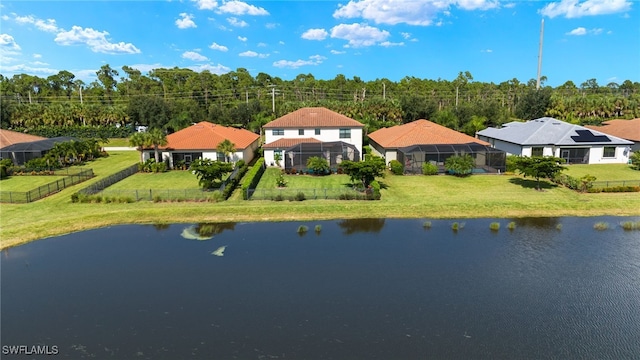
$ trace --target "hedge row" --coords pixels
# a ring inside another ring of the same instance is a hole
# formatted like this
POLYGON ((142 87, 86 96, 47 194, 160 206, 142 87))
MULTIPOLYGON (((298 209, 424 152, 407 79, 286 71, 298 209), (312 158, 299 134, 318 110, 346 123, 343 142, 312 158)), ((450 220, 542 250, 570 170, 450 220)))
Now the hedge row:
POLYGON ((243 163, 235 177, 234 176, 231 180, 230 178, 225 186, 222 194, 224 200, 228 199, 237 187, 241 180, 248 170, 248 165, 243 163))
POLYGON ((72 125, 63 127, 57 126, 39 126, 31 129, 17 128, 12 130, 31 134, 49 138, 65 136, 80 138, 94 138, 98 139, 115 138, 128 138, 134 131, 131 127, 123 126, 118 128, 114 126, 90 126, 72 125))
POLYGON ((603 192, 608 193, 629 192, 640 192, 640 186, 612 186, 614 187, 600 188, 592 188, 587 191, 590 193, 599 193, 603 192))
POLYGON ((266 168, 264 165, 264 158, 260 157, 255 163, 251 170, 249 171, 247 175, 244 179, 241 187, 243 195, 243 199, 246 200, 248 199, 248 192, 247 190, 251 188, 255 188, 259 182, 266 168))

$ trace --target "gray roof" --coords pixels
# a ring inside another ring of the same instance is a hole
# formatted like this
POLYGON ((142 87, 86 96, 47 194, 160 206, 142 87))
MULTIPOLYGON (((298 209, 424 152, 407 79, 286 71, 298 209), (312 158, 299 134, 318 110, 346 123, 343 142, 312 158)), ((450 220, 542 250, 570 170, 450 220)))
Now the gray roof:
POLYGON ((581 126, 568 123, 549 117, 545 117, 525 122, 512 122, 504 124, 502 128, 488 128, 478 132, 478 135, 520 145, 525 145, 529 146, 538 145, 619 145, 632 145, 633 143, 623 139, 581 126))

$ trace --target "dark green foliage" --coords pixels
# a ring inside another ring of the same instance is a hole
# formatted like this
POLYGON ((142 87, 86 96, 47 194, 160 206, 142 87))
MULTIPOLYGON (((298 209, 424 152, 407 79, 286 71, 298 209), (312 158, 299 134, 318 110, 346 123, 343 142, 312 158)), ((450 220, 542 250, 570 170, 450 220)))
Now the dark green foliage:
POLYGON ((264 165, 264 158, 261 157, 256 161, 254 165, 248 173, 244 178, 242 183, 242 187, 243 197, 246 201, 248 198, 248 194, 247 189, 255 189, 261 178, 266 168, 264 165))
POLYGON ((447 172, 456 176, 467 176, 471 174, 475 164, 474 158, 468 154, 464 154, 460 155, 455 155, 450 157, 445 160, 445 168, 447 172))
POLYGON ((276 180, 276 186, 279 187, 286 187, 287 183, 285 179, 284 178, 284 174, 281 173, 276 180))
POLYGON ((540 178, 552 179, 567 168, 559 164, 564 160, 559 158, 547 156, 548 157, 541 157, 536 156, 532 157, 519 157, 516 162, 516 169, 526 177, 529 176, 535 178, 537 183, 537 189, 540 190, 540 178))
POLYGON ((516 171, 517 171, 517 163, 519 156, 513 155, 510 155, 506 156, 506 172, 508 172, 512 173, 516 171))
POLYGON ((330 169, 328 161, 324 158, 315 156, 311 157, 307 160, 307 167, 313 175, 326 175, 330 173, 330 169))
POLYGON ((244 167, 246 163, 244 160, 241 159, 239 160, 235 163, 235 167, 240 168, 244 167))
MULTIPOLYGON (((127 138, 134 132, 133 128, 128 126, 122 126, 118 128, 114 126, 83 126, 79 125, 61 126, 49 126, 42 125, 28 129, 28 134, 51 138, 65 136, 88 139, 89 138, 104 140, 111 138, 127 138)), ((27 128, 17 128, 13 131, 27 132, 27 128)))
POLYGON ((632 165, 631 167, 635 170, 640 170, 640 150, 637 150, 631 154, 630 159, 632 165))
POLYGON ((400 161, 396 160, 392 160, 390 163, 390 168, 391 172, 395 175, 403 175, 404 173, 404 167, 402 163, 400 161))
POLYGON ((586 175, 585 175, 578 180, 580 181, 579 190, 581 192, 588 192, 593 186, 594 181, 595 183, 596 177, 588 174, 586 175))
POLYGON ((4 159, 0 160, 0 179, 3 179, 11 175, 10 173, 13 166, 11 159, 4 159))
POLYGON ((437 175, 439 171, 438 166, 429 162, 425 162, 422 166, 422 173, 425 175, 437 175))
POLYGON ((602 192, 609 193, 630 192, 640 192, 640 186, 611 186, 613 187, 599 188, 591 188, 587 191, 590 193, 598 193, 602 192))
POLYGON ((143 95, 130 98, 127 108, 127 113, 131 122, 134 124, 143 125, 159 129, 164 128, 169 123, 170 117, 170 111, 168 106, 164 99, 158 96, 153 96, 143 95))
POLYGON ((294 196, 295 201, 303 201, 307 198, 306 197, 304 193, 305 192, 299 192, 294 196))
POLYGON ((340 164, 340 168, 344 173, 349 175, 352 182, 359 181, 366 188, 377 177, 384 177, 385 163, 383 158, 375 156, 372 156, 368 159, 360 162, 344 161, 340 164))
POLYGON ((218 188, 222 182, 221 180, 223 176, 233 170, 232 164, 223 162, 215 161, 208 159, 198 159, 191 162, 190 170, 196 175, 199 180, 199 184, 205 189, 209 189, 218 188))
POLYGON ((247 173, 248 169, 248 165, 244 164, 242 167, 238 167, 238 172, 234 178, 232 179, 228 179, 226 185, 222 194, 223 199, 228 199, 236 188, 245 174, 247 173))
POLYGON ((519 102, 519 105, 516 109, 516 116, 521 119, 530 120, 544 117, 547 110, 551 104, 551 96, 552 92, 551 89, 545 88, 538 90, 530 89, 519 102))
POLYGON ((569 175, 565 174, 557 173, 551 180, 555 183, 563 186, 570 189, 574 190, 578 190, 580 185, 580 180, 569 175))

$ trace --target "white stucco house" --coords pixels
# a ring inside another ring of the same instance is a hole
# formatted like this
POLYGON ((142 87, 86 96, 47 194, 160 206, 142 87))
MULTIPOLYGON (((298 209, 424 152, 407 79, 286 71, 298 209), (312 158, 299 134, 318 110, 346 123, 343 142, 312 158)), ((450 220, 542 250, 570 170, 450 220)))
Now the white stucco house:
POLYGON ((302 170, 306 169, 306 162, 309 157, 318 156, 326 158, 332 168, 336 168, 339 163, 344 160, 358 161, 362 160, 363 124, 336 112, 320 107, 306 107, 287 114, 264 125, 265 142, 263 146, 265 163, 270 166, 277 166, 283 169, 288 169, 302 170))
MULTIPOLYGON (((259 146, 259 135, 247 130, 223 126, 204 121, 171 134, 167 136, 167 145, 160 149, 163 161, 168 161, 172 168, 183 162, 188 166, 193 160, 201 158, 222 161, 226 161, 224 154, 217 151, 217 146, 226 139, 235 145, 235 152, 229 156, 232 163, 242 159, 246 162, 251 161, 259 146)), ((153 149, 145 149, 144 154, 144 159, 155 157, 153 149)))
POLYGON ((581 126, 568 123, 548 117, 522 122, 512 122, 505 124, 500 128, 487 128, 477 133, 478 139, 488 142, 495 148, 502 150, 511 155, 530 156, 554 156, 564 159, 569 164, 600 164, 627 163, 633 142, 581 126))

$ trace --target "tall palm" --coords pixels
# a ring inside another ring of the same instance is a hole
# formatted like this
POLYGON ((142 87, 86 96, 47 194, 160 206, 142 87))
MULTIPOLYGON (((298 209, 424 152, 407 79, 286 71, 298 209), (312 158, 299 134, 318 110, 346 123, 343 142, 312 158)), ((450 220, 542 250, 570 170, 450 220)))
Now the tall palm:
POLYGON ((166 136, 163 131, 157 128, 153 128, 147 133, 149 142, 154 148, 156 164, 160 162, 159 150, 159 146, 163 146, 167 145, 167 141, 166 136))
POLYGON ((230 155, 234 153, 235 151, 235 144, 230 141, 230 140, 226 139, 217 145, 217 151, 223 153, 227 162, 231 162, 230 157, 230 155))
POLYGON ((136 147, 139 152, 140 150, 140 162, 142 163, 144 162, 143 157, 143 152, 144 148, 149 146, 149 138, 147 133, 146 133, 137 132, 130 136, 129 141, 129 145, 133 147, 136 147))

